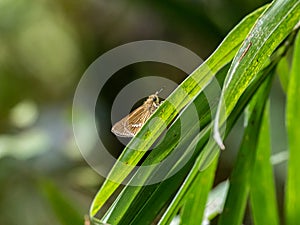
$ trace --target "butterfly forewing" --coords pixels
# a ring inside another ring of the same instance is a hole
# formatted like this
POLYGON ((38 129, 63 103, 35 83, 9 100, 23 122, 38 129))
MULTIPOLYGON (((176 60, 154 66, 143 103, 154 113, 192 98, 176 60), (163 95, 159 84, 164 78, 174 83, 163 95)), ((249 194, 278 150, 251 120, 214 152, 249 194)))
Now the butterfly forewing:
POLYGON ((141 128, 147 120, 152 114, 158 106, 156 102, 151 101, 150 96, 144 103, 144 104, 136 109, 113 126, 111 131, 116 135, 122 137, 133 137, 141 128))
POLYGON ((128 116, 122 119, 122 120, 118 122, 113 126, 111 130, 116 136, 125 137, 131 137, 135 134, 133 134, 129 131, 130 130, 126 128, 126 121, 128 117, 128 116))

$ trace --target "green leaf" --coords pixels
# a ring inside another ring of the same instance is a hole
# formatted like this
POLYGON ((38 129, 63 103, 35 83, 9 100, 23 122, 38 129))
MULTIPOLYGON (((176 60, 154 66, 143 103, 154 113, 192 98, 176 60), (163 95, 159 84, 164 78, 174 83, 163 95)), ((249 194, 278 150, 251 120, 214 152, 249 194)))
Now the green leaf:
POLYGON ((219 129, 223 126, 225 121, 231 113, 239 98, 254 78, 263 67, 272 53, 278 46, 291 32, 299 20, 300 14, 300 0, 278 0, 272 2, 272 3, 257 21, 235 57, 225 82, 215 121, 214 132, 215 139, 221 148, 225 149, 219 129), (225 101, 225 106, 223 105, 225 101))
POLYGON ((289 225, 295 224, 299 224, 300 200, 299 188, 300 184, 300 177, 298 173, 300 170, 300 166, 299 162, 300 154, 299 148, 300 144, 300 122, 299 118, 300 112, 300 107, 298 99, 300 95, 300 75, 299 77, 300 69, 300 33, 298 33, 296 40, 290 77, 287 96, 286 122, 288 135, 289 154, 288 167, 288 171, 286 193, 286 224, 289 225))
POLYGON ((226 37, 222 43, 210 58, 191 74, 166 100, 145 124, 138 134, 132 139, 119 158, 117 163, 115 164, 106 180, 95 197, 90 209, 90 216, 93 217, 104 204, 112 194, 119 186, 122 181, 127 177, 154 142, 162 132, 166 124, 169 124, 175 117, 178 112, 192 100, 192 98, 199 94, 203 89, 211 80, 214 75, 218 71, 232 59, 243 40, 253 24, 264 8, 261 8, 248 16, 226 37), (148 130, 148 126, 155 117, 159 117, 154 126, 151 126, 152 130, 148 130))
MULTIPOLYGON (((128 186, 124 188, 119 197, 107 213, 103 220, 113 224, 128 224, 132 221, 134 217, 138 217, 139 213, 138 212, 146 203, 151 195, 155 196, 157 185, 143 186, 133 186, 136 181, 145 183, 153 178, 162 177, 162 180, 170 174, 174 174, 180 169, 179 173, 167 180, 159 184, 159 186, 171 186, 164 190, 168 192, 160 195, 159 201, 163 203, 159 204, 156 199, 156 204, 148 206, 147 211, 153 213, 159 210, 158 204, 159 205, 163 206, 172 194, 172 190, 175 191, 179 186, 186 175, 192 166, 191 165, 197 155, 195 148, 196 143, 203 146, 209 137, 210 131, 205 128, 199 134, 199 125, 194 121, 200 119, 201 127, 206 125, 209 118, 210 120, 210 108, 206 100, 204 93, 201 93, 193 102, 196 107, 199 118, 195 118, 191 109, 195 106, 189 105, 174 122, 167 132, 163 141, 159 146, 153 149, 141 166, 154 165, 161 162, 171 155, 172 152, 174 158, 163 163, 164 165, 161 163, 151 169, 147 168, 147 173, 144 173, 142 169, 137 171, 128 186), (182 170, 180 165, 184 165, 188 159, 187 157, 191 157, 190 162, 182 170), (174 135, 181 136, 179 141, 171 139, 174 135), (182 120, 187 121, 185 124, 181 124, 182 120), (204 140, 198 141, 200 136, 204 140), (150 209, 153 206, 157 207, 151 210, 150 209), (196 134, 196 138, 194 141, 193 139, 196 134)), ((225 66, 216 76, 222 84, 229 67, 225 66)), ((214 86, 209 85, 205 91, 210 93, 214 91, 214 86)), ((143 220, 146 224, 145 213, 142 212, 143 220)), ((218 92, 214 98, 218 99, 218 92)), ((200 151, 201 147, 198 148, 200 151)))
MULTIPOLYGON (((144 224, 151 224, 151 223, 160 211, 163 206, 167 203, 182 182, 182 185, 164 215, 161 224, 168 224, 181 206, 182 198, 189 189, 190 185, 199 171, 199 168, 202 168, 203 163, 205 163, 206 167, 211 164, 203 162, 201 153, 194 164, 189 163, 175 175, 157 186, 135 187, 127 186, 116 201, 117 201, 108 212, 110 218, 110 222, 114 224, 120 221, 120 224, 128 224, 132 221, 132 224, 138 224, 142 220, 144 224), (183 182, 183 180, 187 173, 188 170, 190 172, 183 182), (140 189, 137 193, 137 189, 140 189)), ((262 72, 264 75, 254 80, 250 86, 240 99, 238 106, 230 116, 228 124, 229 130, 233 125, 248 102, 269 72, 275 66, 272 64, 262 72)), ((186 150, 187 151, 196 144, 198 149, 202 149, 207 139, 207 132, 209 133, 212 127, 211 124, 200 133, 186 150)), ((212 141, 207 144, 203 150, 203 152, 210 152, 213 148, 218 149, 215 142, 212 141)), ((140 179, 139 175, 136 179, 140 179)))
POLYGON ((284 92, 286 93, 287 91, 289 79, 289 76, 290 70, 288 61, 286 57, 285 57, 281 59, 277 66, 277 74, 278 74, 281 85, 284 92))
POLYGON ((199 221, 203 221, 203 215, 205 208, 209 192, 213 183, 214 177, 215 172, 218 161, 218 157, 217 156, 212 164, 204 171, 198 172, 197 176, 189 189, 187 195, 184 199, 185 203, 181 214, 181 224, 192 225, 199 225, 199 221))
POLYGON ((223 211, 224 206, 225 202, 229 187, 229 181, 227 180, 220 183, 215 187, 213 188, 209 194, 209 195, 205 210, 205 217, 203 222, 211 220, 214 218, 223 211))
MULTIPOLYGON (((174 179, 171 183, 167 181, 156 187, 126 187, 119 197, 117 201, 108 212, 108 213, 113 224, 117 221, 122 221, 122 224, 128 224, 128 221, 132 221, 132 215, 135 219, 135 222, 138 224, 139 219, 145 220, 147 217, 150 224, 151 222, 151 217, 153 221, 155 215, 159 214, 159 209, 163 207, 163 205, 167 203, 172 194, 177 188, 178 180, 174 179)), ((255 77, 255 78, 240 99, 228 121, 228 132, 251 97, 263 81, 274 68, 286 50, 282 51, 280 49, 279 53, 274 54, 270 65, 260 72, 261 74, 255 77)), ((197 174, 198 168, 205 169, 218 152, 216 146, 215 142, 211 142, 203 151, 198 158, 196 163, 197 165, 191 170, 190 174, 197 174), (214 152, 214 154, 210 153, 214 152)), ((201 135, 196 136, 192 143, 198 144, 197 145, 197 149, 202 149, 205 135, 201 133, 201 135)), ((185 173, 181 173, 178 177, 180 183, 185 173)), ((187 179, 192 180, 195 178, 189 175, 187 179)), ((174 211, 167 212, 173 215, 174 211)), ((193 146, 193 144, 191 144, 187 150, 193 146)), ((181 190, 187 190, 188 186, 181 190)), ((163 158, 158 157, 159 161, 163 159, 163 158)), ((173 209, 178 209, 175 207, 170 207, 173 209)), ((147 159, 151 157, 152 152, 147 159)), ((157 157, 155 153, 153 158, 157 157)), ((155 162, 154 158, 153 160, 149 162, 155 162)), ((140 179, 141 179, 141 176, 136 176, 140 179)), ((189 182, 186 179, 185 184, 189 182)), ((209 126, 208 131, 211 130, 209 126)), ((163 147, 161 150, 164 151, 163 147)), ((168 150, 168 148, 164 150, 168 150)))
POLYGON ((270 161, 271 151, 270 128, 270 124, 269 119, 270 115, 269 112, 270 108, 268 103, 264 113, 262 124, 259 133, 259 138, 254 169, 252 174, 250 192, 251 207, 253 215, 254 224, 267 224, 278 225, 279 223, 278 211, 276 198, 275 183, 274 179, 273 168, 270 161))
POLYGON ((225 203, 224 210, 220 217, 219 225, 231 224, 232 225, 241 225, 247 201, 249 189, 250 189, 251 175, 254 168, 254 162, 255 162, 258 138, 258 134, 260 129, 261 121, 264 109, 265 103, 268 97, 269 92, 271 85, 271 75, 268 78, 260 88, 258 92, 255 95, 250 104, 253 109, 249 118, 245 131, 242 143, 236 160, 234 168, 231 175, 230 181, 230 185, 228 195, 225 203))

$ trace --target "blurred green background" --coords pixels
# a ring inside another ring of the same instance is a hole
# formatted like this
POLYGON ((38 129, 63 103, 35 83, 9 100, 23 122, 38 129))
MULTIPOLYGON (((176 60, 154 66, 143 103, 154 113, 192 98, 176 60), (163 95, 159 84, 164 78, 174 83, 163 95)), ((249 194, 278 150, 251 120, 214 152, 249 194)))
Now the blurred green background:
MULTIPOLYGON (((173 42, 188 48, 204 59, 210 55, 234 25, 250 12, 268 2, 261 0, 206 0, 172 1, 168 0, 136 1, 69 0, 0 0, 0 225, 71 224, 83 224, 84 215, 88 212, 89 205, 103 179, 91 169, 83 159, 75 143, 72 130, 72 100, 77 83, 87 67, 99 56, 109 50, 122 44, 138 40, 155 39, 173 42)), ((122 87, 139 76, 156 75, 168 77, 178 83, 182 81, 186 75, 165 65, 156 65, 151 63, 130 66, 121 70, 122 80, 117 75, 103 91, 102 97, 107 109, 104 113, 108 119, 112 101, 122 87)), ((279 140, 275 145, 274 151, 285 151, 285 139, 279 128, 283 128, 284 98, 280 86, 276 82, 272 95, 272 108, 276 113, 272 116, 273 140, 279 140)), ((217 180, 224 180, 228 174, 234 159, 234 150, 239 144, 241 133, 238 126, 227 141, 232 151, 227 151, 222 157, 217 180)), ((111 124, 107 124, 107 134, 103 138, 114 155, 118 155, 124 146, 120 143, 116 143, 114 136, 110 132, 111 124)), ((284 174, 284 166, 280 165, 277 169, 278 174, 284 174)))

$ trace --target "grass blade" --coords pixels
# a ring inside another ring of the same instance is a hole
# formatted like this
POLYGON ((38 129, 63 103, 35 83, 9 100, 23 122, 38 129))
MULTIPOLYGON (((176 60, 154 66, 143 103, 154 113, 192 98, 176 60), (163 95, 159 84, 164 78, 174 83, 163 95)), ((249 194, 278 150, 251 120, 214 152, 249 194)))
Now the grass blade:
POLYGON ((285 57, 281 59, 277 66, 277 72, 282 88, 285 93, 287 93, 289 77, 290 70, 288 61, 286 57, 285 57))
POLYGON ((237 50, 252 26, 264 8, 261 8, 248 16, 226 37, 222 43, 210 58, 190 75, 169 97, 162 105, 152 116, 152 118, 157 117, 162 118, 152 127, 153 129, 150 133, 147 127, 151 122, 151 117, 137 135, 132 139, 119 158, 119 160, 112 169, 108 177, 96 195, 90 209, 90 217, 95 216, 98 211, 104 204, 112 194, 119 186, 122 181, 127 177, 153 143, 161 133, 164 126, 172 121, 176 115, 177 112, 183 108, 186 104, 190 102, 192 98, 200 93, 203 88, 207 85, 218 70, 231 61, 237 50), (189 98, 185 97, 187 93, 189 98), (182 89, 186 93, 182 93, 182 89))
POLYGON ((251 82, 252 80, 262 68, 265 65, 266 61, 273 52, 284 39, 290 34, 297 23, 298 23, 300 15, 300 1, 296 0, 278 0, 273 2, 261 16, 256 23, 242 45, 234 59, 223 88, 221 99, 216 116, 214 128, 214 133, 215 139, 221 148, 225 149, 219 130, 232 111, 239 98, 251 82), (222 106, 223 102, 225 102, 226 107, 222 106), (226 108, 224 113, 222 110, 226 108))
POLYGON ((251 206, 254 222, 254 224, 267 224, 278 225, 279 223, 278 211, 276 199, 275 181, 274 180, 273 168, 270 161, 271 153, 270 127, 269 118, 270 117, 269 112, 270 108, 268 103, 264 113, 263 120, 260 130, 255 163, 254 170, 252 174, 251 184, 250 191, 250 198, 251 206))
POLYGON ((242 221, 250 187, 250 180, 252 171, 253 171, 256 154, 256 148, 258 139, 258 135, 261 123, 261 120, 266 100, 267 100, 271 84, 271 77, 269 77, 260 88, 252 100, 250 104, 251 108, 253 105, 253 110, 249 111, 251 112, 245 131, 244 136, 230 180, 230 185, 228 195, 225 203, 224 210, 220 217, 218 225, 225 225, 229 224, 234 225, 240 225, 242 221))
MULTIPOLYGON (((112 223, 116 222, 116 220, 121 220, 125 222, 121 224, 128 224, 131 220, 132 216, 140 219, 150 218, 154 219, 157 215, 159 211, 168 201, 168 200, 177 189, 177 185, 183 182, 184 177, 187 172, 180 171, 180 173, 173 181, 173 177, 165 182, 162 183, 155 187, 133 187, 127 186, 121 194, 117 204, 114 204, 113 209, 114 219, 112 223), (121 216, 123 211, 128 216, 121 216), (175 184, 176 178, 180 181, 175 184), (162 201, 162 205, 158 203, 162 201), (122 217, 126 217, 125 221, 122 217)), ((203 150, 196 160, 195 164, 188 174, 184 183, 184 187, 180 188, 180 189, 171 205, 165 213, 164 217, 172 218, 178 210, 181 204, 182 196, 184 196, 189 187, 190 182, 192 182, 199 169, 203 170, 208 167, 211 163, 208 159, 212 160, 218 152, 218 148, 215 142, 211 141, 203 150), (205 152, 209 153, 209 158, 205 157, 205 152), (215 152, 215 154, 210 154, 211 152, 215 152)), ((253 95, 268 75, 274 68, 278 61, 279 56, 277 57, 273 57, 274 61, 262 71, 261 70, 262 75, 257 77, 251 84, 239 100, 239 102, 236 106, 234 111, 230 116, 227 127, 229 131, 253 95)), ((193 143, 197 145, 197 149, 202 149, 206 141, 204 132, 201 136, 196 136, 190 147, 192 147, 193 143)), ((206 131, 210 132, 212 122, 206 131)), ((147 161, 154 151, 153 151, 146 160, 147 161)), ((161 158, 156 156, 153 158, 161 158)), ((139 180, 141 176, 137 176, 139 180)))
POLYGON ((300 184, 300 175, 299 177, 300 166, 299 162, 300 154, 299 148, 300 144, 300 122, 299 118, 300 112, 300 106, 298 100, 300 93, 300 79, 299 75, 300 69, 300 33, 298 33, 296 40, 293 58, 293 62, 291 71, 287 97, 287 111, 286 120, 288 136, 289 151, 288 170, 286 193, 286 224, 289 225, 295 224, 299 224, 300 200, 299 188, 300 184))
MULTIPOLYGON (((199 222, 203 220, 203 215, 205 208, 208 196, 213 183, 214 177, 215 172, 218 161, 218 156, 215 159, 207 169, 198 173, 188 192, 186 197, 184 199, 185 202, 182 210, 181 217, 181 224, 188 225, 199 225, 199 222)), ((162 224, 164 223, 159 223, 162 224)))

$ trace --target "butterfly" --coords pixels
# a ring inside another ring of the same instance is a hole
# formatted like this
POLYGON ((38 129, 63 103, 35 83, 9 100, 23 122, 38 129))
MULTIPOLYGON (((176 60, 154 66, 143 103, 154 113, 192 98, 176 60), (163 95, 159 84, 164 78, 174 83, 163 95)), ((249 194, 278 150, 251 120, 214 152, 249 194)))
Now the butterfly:
POLYGON ((159 106, 160 105, 160 101, 158 95, 159 91, 154 94, 149 96, 145 102, 143 104, 128 115, 119 121, 114 124, 111 130, 116 136, 123 137, 133 137, 141 128, 145 123, 147 120, 155 111, 159 106))

